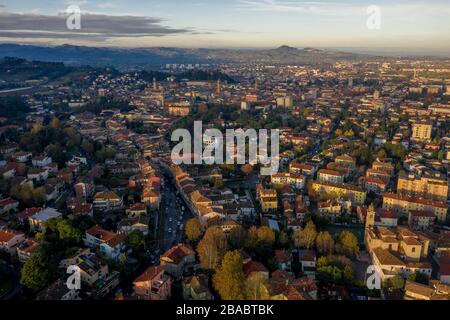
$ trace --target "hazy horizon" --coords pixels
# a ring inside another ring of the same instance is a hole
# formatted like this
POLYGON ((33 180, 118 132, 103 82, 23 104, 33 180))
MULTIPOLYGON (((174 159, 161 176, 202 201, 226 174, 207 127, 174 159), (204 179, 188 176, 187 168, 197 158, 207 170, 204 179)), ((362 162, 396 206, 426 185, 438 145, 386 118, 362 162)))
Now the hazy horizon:
POLYGON ((300 48, 309 47, 324 49, 338 48, 348 50, 362 50, 366 52, 382 52, 393 54, 406 52, 412 55, 427 55, 450 56, 450 20, 450 3, 442 0, 423 1, 419 0, 400 0, 393 4, 389 1, 346 0, 342 1, 331 0, 323 1, 231 0, 227 1, 211 0, 182 1, 176 0, 136 0, 132 1, 118 0, 48 0, 39 4, 31 0, 16 1, 4 0, 0 2, 0 42, 42 45, 81 45, 95 47, 121 47, 128 48, 161 47, 239 49, 259 49, 274 48, 284 45, 300 48), (81 10, 81 30, 66 29, 66 9, 71 5, 77 5, 81 10), (380 28, 371 29, 366 25, 371 13, 366 10, 375 4, 380 10, 380 28))

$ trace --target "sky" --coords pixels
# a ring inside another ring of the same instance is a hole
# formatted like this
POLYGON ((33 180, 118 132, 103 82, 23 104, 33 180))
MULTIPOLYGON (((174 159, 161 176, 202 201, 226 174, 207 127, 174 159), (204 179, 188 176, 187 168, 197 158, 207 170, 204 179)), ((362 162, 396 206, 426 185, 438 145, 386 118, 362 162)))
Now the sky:
POLYGON ((393 50, 429 53, 450 54, 450 0, 324 0, 299 1, 293 0, 88 0, 0 0, 0 42, 31 43, 57 45, 64 44, 98 46, 141 47, 156 47, 161 46, 203 48, 273 48, 283 45, 298 47, 337 48, 361 48, 374 51, 393 50), (81 10, 81 30, 70 30, 66 28, 67 8, 76 4, 81 10), (375 6, 380 9, 379 20, 375 20, 374 11, 368 12, 368 8, 375 6), (374 28, 374 21, 379 22, 379 28, 374 28))

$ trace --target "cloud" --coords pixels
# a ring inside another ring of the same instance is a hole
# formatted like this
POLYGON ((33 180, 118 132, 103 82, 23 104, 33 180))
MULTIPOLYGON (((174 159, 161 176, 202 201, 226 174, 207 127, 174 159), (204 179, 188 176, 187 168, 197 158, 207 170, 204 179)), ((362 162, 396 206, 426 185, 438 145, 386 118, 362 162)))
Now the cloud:
POLYGON ((117 5, 113 3, 107 2, 103 2, 105 3, 100 3, 96 6, 101 9, 106 9, 117 8, 117 5))
POLYGON ((248 11, 275 12, 302 13, 331 16, 340 15, 349 15, 361 12, 361 6, 355 6, 347 3, 337 2, 309 1, 288 1, 266 0, 239 0, 236 8, 239 10, 248 11))
MULTIPOLYGON (((331 17, 344 17, 367 16, 367 8, 375 3, 371 1, 348 2, 314 1, 273 0, 238 0, 235 9, 242 11, 264 12, 281 13, 298 13, 331 17)), ((450 5, 431 1, 428 3, 424 2, 416 3, 398 3, 380 4, 379 6, 384 17, 388 17, 393 19, 410 20, 413 18, 438 18, 447 17, 450 12, 450 5)))
POLYGON ((0 12, 0 37, 21 39, 19 38, 46 38, 51 39, 64 38, 88 40, 92 38, 99 40, 105 40, 113 38, 134 37, 159 37, 176 34, 192 34, 196 32, 188 28, 173 28, 162 25, 163 20, 159 18, 138 16, 118 16, 90 13, 83 13, 81 16, 81 30, 71 30, 67 29, 66 24, 67 15, 63 14, 53 15, 31 14, 30 13, 24 14, 4 12, 0 12))

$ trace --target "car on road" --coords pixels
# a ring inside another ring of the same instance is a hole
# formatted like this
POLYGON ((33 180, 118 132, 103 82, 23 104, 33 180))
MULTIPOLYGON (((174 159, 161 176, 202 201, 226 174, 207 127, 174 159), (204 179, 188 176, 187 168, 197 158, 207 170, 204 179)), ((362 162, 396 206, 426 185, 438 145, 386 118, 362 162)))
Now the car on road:
POLYGON ((172 233, 172 228, 169 228, 168 231, 170 233, 172 233))

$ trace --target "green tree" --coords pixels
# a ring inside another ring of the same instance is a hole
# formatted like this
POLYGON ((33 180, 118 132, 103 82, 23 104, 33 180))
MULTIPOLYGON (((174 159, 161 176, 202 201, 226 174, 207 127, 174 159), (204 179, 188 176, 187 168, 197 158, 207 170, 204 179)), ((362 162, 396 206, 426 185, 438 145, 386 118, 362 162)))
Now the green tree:
POLYGON ((329 232, 320 232, 317 237, 316 240, 316 247, 320 254, 324 255, 328 255, 333 254, 335 245, 334 239, 332 237, 329 232))
POLYGON ((351 284, 352 283, 354 278, 353 269, 349 266, 345 266, 343 272, 343 278, 344 280, 347 284, 351 284))
POLYGON ((25 184, 21 186, 20 185, 16 185, 11 188, 11 193, 10 191, 11 196, 21 201, 27 206, 32 206, 33 204, 33 195, 32 193, 33 189, 29 184, 25 184))
POLYGON ((403 288, 405 284, 405 280, 400 276, 395 276, 386 281, 385 286, 389 288, 396 289, 403 289, 403 288))
POLYGON ((337 267, 336 266, 328 265, 329 266, 325 266, 318 268, 317 269, 317 279, 321 284, 325 285, 331 283, 336 284, 334 283, 339 283, 342 279, 342 274, 341 270, 337 267))
POLYGON ((48 286, 54 277, 54 271, 52 267, 49 263, 47 258, 43 254, 42 252, 37 252, 30 257, 24 265, 21 272, 21 281, 22 285, 35 292, 39 291, 48 286))
POLYGON ((200 222, 198 218, 191 218, 186 222, 185 227, 185 234, 186 236, 189 241, 194 242, 198 240, 202 235, 202 227, 200 222))
POLYGON ((417 272, 414 273, 409 275, 408 278, 408 280, 426 285, 430 284, 429 283, 429 278, 427 275, 417 271, 417 272))
POLYGON ((345 255, 349 257, 354 257, 359 254, 359 249, 358 240, 357 238, 352 232, 348 231, 342 231, 339 237, 338 242, 336 246, 336 251, 337 253, 345 255))
POLYGON ((133 231, 129 233, 125 239, 125 244, 130 247, 134 249, 136 249, 138 248, 145 243, 145 238, 143 233, 139 230, 133 230, 133 231))
POLYGON ((317 260, 316 265, 317 268, 322 268, 320 267, 328 266, 329 264, 328 258, 324 256, 323 257, 319 257, 317 260))
POLYGON ((71 225, 69 220, 63 219, 65 220, 62 220, 58 221, 56 227, 59 235, 59 239, 63 241, 72 242, 79 242, 81 238, 81 234, 79 230, 75 228, 71 225))
POLYGON ((93 144, 86 139, 83 139, 81 146, 84 151, 89 154, 92 154, 94 152, 94 148, 93 144))
POLYGON ((213 283, 214 287, 220 295, 223 300, 240 300, 244 299, 244 295, 245 289, 244 285, 245 283, 245 276, 243 272, 243 259, 239 251, 232 251, 226 253, 223 259, 221 266, 217 270, 213 277, 213 283))
POLYGON ((39 187, 32 190, 32 194, 33 200, 36 205, 43 205, 46 201, 46 193, 44 187, 39 187))

